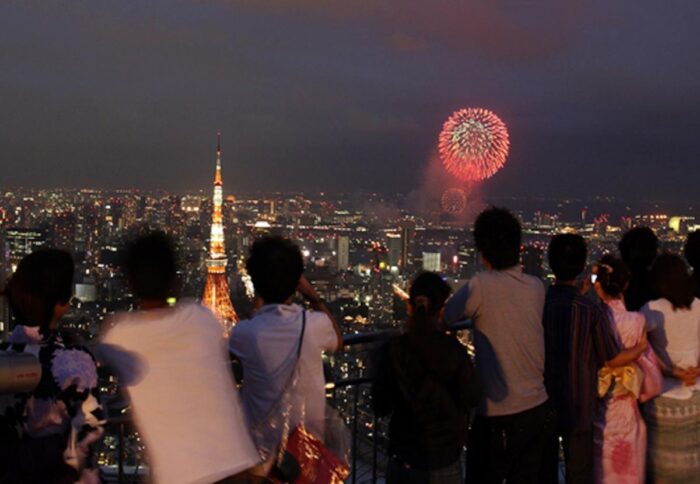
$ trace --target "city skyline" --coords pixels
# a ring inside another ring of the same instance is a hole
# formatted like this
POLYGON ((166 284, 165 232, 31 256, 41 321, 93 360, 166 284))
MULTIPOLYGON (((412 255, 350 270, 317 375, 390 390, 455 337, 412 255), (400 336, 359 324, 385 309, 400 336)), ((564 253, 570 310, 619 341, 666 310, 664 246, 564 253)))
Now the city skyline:
POLYGON ((354 8, 308 0, 291 7, 283 1, 260 3, 234 0, 201 3, 156 1, 147 5, 8 3, 0 6, 0 26, 7 43, 2 56, 8 66, 0 77, 0 95, 6 108, 0 116, 0 160, 3 186, 138 188, 188 191, 208 186, 211 134, 222 130, 232 164, 230 192, 280 191, 335 192, 351 187, 353 191, 404 193, 419 189, 435 152, 441 124, 453 110, 468 106, 491 108, 507 123, 512 137, 511 153, 503 170, 478 188, 487 196, 583 197, 591 194, 616 195, 622 198, 695 199, 697 136, 700 100, 694 87, 700 64, 689 47, 700 41, 696 28, 700 7, 690 4, 662 6, 650 1, 611 5, 600 2, 467 2, 426 12, 423 2, 359 2, 354 8))

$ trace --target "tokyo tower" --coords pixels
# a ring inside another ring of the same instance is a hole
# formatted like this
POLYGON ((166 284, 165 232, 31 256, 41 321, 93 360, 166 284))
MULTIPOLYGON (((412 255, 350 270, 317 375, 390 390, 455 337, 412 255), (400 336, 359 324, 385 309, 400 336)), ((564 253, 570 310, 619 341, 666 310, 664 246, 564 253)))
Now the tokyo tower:
POLYGON ((227 277, 227 260, 225 249, 222 209, 223 193, 223 185, 221 171, 221 145, 219 132, 217 141, 216 162, 216 168, 214 181, 213 206, 209 256, 207 260, 207 277, 202 300, 202 304, 210 309, 217 318, 222 326, 224 336, 228 336, 232 327, 239 321, 238 317, 231 302, 227 277))

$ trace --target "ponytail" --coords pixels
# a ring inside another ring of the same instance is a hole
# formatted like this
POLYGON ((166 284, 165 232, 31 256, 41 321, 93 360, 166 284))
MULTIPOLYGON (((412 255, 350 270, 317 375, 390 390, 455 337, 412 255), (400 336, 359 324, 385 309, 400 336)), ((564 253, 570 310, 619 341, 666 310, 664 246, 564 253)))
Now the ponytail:
POLYGON ((420 337, 428 334, 436 329, 439 322, 439 316, 445 302, 451 291, 449 285, 437 274, 429 272, 423 272, 413 282, 409 291, 412 313, 408 323, 408 332, 420 337))

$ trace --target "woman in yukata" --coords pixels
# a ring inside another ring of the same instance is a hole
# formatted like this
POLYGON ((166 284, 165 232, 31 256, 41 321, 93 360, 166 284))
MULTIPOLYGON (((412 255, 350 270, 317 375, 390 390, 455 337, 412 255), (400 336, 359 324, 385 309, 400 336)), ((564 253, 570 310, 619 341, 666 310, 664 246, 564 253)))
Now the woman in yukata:
MULTIPOLYGON (((595 483, 643 483, 645 473, 646 427, 639 410, 638 401, 643 375, 637 365, 632 364, 627 366, 613 369, 604 366, 599 373, 599 395, 601 399, 594 423, 595 456, 594 463, 595 483)), ((611 255, 605 255, 594 268, 595 278, 594 287, 597 294, 608 310, 609 319, 621 349, 628 349, 646 341, 645 318, 641 313, 626 311, 623 294, 629 280, 629 272, 621 260, 611 255)))

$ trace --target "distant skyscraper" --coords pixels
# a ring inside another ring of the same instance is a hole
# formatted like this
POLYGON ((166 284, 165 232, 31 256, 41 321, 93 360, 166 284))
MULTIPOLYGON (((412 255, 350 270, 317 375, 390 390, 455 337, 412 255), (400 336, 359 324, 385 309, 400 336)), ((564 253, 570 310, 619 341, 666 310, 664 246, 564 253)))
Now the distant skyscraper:
POLYGON ((337 269, 340 271, 349 269, 349 237, 342 235, 337 237, 337 269))
POLYGON ((405 220, 400 222, 399 226, 401 230, 400 234, 401 236, 401 251, 400 266, 402 270, 406 271, 412 262, 413 245, 413 241, 416 225, 414 221, 410 220, 405 220))
POLYGON ((224 335, 228 335, 232 327, 238 322, 238 318, 231 302, 227 277, 227 259, 225 251, 225 245, 222 210, 223 196, 223 185, 221 171, 221 157, 220 134, 217 145, 215 180, 214 181, 213 205, 209 257, 207 261, 207 277, 202 299, 202 303, 213 312, 222 325, 224 335))
POLYGON ((544 254, 543 248, 533 245, 529 245, 524 248, 521 256, 523 269, 525 273, 539 278, 543 277, 544 272, 543 268, 544 254))
POLYGON ((441 254, 438 252, 423 252, 423 262, 422 267, 424 271, 439 272, 441 271, 441 254))
POLYGON ((388 233, 387 236, 388 262, 389 266, 400 266, 402 257, 402 238, 400 234, 394 233, 388 233))
MULTIPOLYGON (((9 258, 9 254, 7 253, 5 241, 2 233, 0 231, 0 289, 4 289, 6 285, 6 278, 9 273, 8 268, 7 259, 9 258)), ((7 302, 7 298, 4 297, 0 297, 0 341, 5 341, 9 332, 9 308, 7 302)))
POLYGON ((46 235, 44 230, 39 228, 8 228, 5 233, 5 240, 7 245, 7 249, 9 253, 9 260, 12 273, 16 268, 17 264, 21 261, 21 259, 46 243, 46 235))

